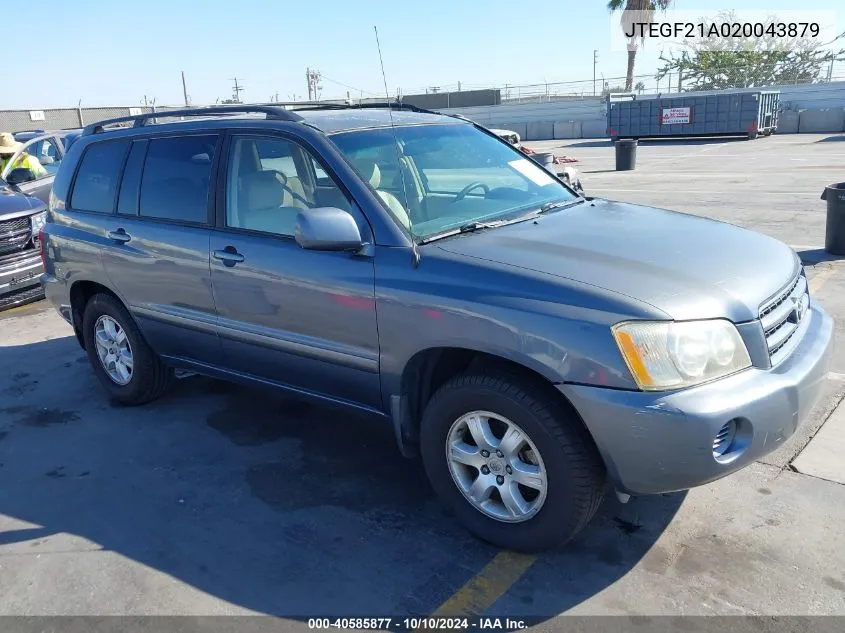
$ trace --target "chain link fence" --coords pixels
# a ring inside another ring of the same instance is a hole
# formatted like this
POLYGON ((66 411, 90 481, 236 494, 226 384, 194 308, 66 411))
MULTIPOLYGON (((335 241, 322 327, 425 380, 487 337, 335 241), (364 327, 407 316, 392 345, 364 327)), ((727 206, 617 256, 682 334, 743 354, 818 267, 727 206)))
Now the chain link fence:
MULTIPOLYGON (((584 98, 625 92, 626 76, 603 77, 600 72, 595 78, 564 82, 551 82, 528 84, 468 84, 463 82, 419 89, 419 93, 424 91, 442 93, 470 90, 497 89, 501 91, 501 104, 535 103, 584 98)), ((677 72, 672 72, 659 79, 656 74, 644 74, 636 75, 633 80, 633 93, 648 95, 653 94, 669 94, 690 90, 689 80, 677 72)), ((777 82, 777 86, 845 81, 845 64, 839 63, 827 67, 819 77, 807 79, 787 77, 777 82)), ((750 68, 744 74, 741 66, 735 65, 725 69, 725 73, 733 77, 740 77, 735 88, 744 88, 755 87, 749 79, 742 81, 743 74, 748 78, 754 74, 750 68)), ((755 86, 762 89, 770 86, 755 86)))

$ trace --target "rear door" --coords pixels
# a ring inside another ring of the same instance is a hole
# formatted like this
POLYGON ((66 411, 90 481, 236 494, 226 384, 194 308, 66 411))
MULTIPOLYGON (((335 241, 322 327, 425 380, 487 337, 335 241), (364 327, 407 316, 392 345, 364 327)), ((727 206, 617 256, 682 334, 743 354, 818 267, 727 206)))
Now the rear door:
POLYGON ((211 237, 212 284, 219 317, 219 330, 227 367, 238 372, 313 393, 326 395, 369 407, 380 408, 381 400, 378 367, 378 340, 374 294, 374 263, 372 257, 338 252, 305 251, 293 240, 297 215, 304 207, 337 206, 352 212, 365 236, 370 232, 367 223, 343 187, 301 140, 286 136, 235 134, 227 141, 226 164, 219 172, 226 175, 219 193, 218 226, 211 237))
POLYGON ((71 198, 71 204, 77 204, 80 187, 98 185, 97 173, 86 173, 86 161, 100 162, 105 170, 109 161, 118 160, 124 167, 116 193, 111 192, 114 211, 106 220, 104 230, 107 245, 102 252, 104 266, 113 285, 124 299, 153 348, 162 355, 213 365, 219 363, 221 349, 215 329, 216 317, 210 281, 209 258, 210 220, 213 216, 212 192, 213 176, 221 138, 217 135, 204 134, 133 140, 120 155, 92 155, 98 145, 93 145, 86 150, 71 198))

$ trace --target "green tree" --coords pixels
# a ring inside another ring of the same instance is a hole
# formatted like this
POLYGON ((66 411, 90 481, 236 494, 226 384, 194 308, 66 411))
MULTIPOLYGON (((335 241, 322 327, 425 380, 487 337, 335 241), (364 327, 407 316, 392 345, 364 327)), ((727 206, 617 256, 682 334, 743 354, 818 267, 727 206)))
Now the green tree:
MULTIPOLYGON (((624 33, 630 33, 634 22, 643 22, 654 23, 654 15, 656 11, 665 12, 673 2, 673 0, 608 0, 607 7, 611 12, 621 11, 620 25, 624 33)), ((625 92, 632 92, 636 54, 639 48, 644 42, 644 38, 630 37, 627 44, 628 54, 625 92)))
POLYGON ((645 85, 642 81, 638 81, 634 87, 634 89, 638 94, 642 94, 645 89, 645 85))
MULTIPOLYGON (((845 32, 825 43, 814 39, 797 37, 784 41, 765 36, 744 38, 738 44, 727 38, 698 38, 687 44, 678 52, 668 55, 660 54, 663 65, 658 71, 657 78, 661 79, 670 73, 681 73, 684 89, 688 91, 726 89, 815 82, 822 80, 822 74, 830 62, 845 59, 845 50, 836 46, 845 36, 845 32)), ((737 21, 734 12, 719 13, 717 21, 723 22, 737 21)), ((770 16, 766 24, 779 22, 776 16, 770 16)), ((708 26, 710 21, 703 21, 708 26)))

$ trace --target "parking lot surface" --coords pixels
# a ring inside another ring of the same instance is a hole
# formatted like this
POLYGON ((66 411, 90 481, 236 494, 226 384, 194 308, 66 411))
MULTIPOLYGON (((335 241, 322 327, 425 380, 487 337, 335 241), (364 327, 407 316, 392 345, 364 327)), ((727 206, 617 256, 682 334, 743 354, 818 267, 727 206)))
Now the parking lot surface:
MULTIPOLYGON (((370 420, 267 392, 196 377, 182 378, 169 396, 141 408, 123 408, 107 401, 69 327, 42 302, 0 314, 0 615, 163 615, 272 614, 287 619, 291 628, 306 629, 307 616, 475 614, 553 618, 561 614, 653 615, 845 614, 845 481, 839 464, 845 451, 844 412, 836 409, 845 394, 845 262, 823 253, 825 205, 819 198, 825 185, 843 180, 845 137, 799 135, 744 141, 641 142, 635 172, 614 172, 612 147, 607 141, 537 142, 528 146, 578 157, 586 194, 682 210, 758 230, 791 244, 806 263, 812 293, 834 316, 840 343, 821 403, 801 431, 765 460, 716 483, 687 492, 634 499, 623 505, 610 495, 587 530, 566 546, 534 557, 502 552, 471 537, 436 503, 419 462, 399 457, 390 429, 370 420)), ((678 235, 679 249, 696 236, 678 235)))

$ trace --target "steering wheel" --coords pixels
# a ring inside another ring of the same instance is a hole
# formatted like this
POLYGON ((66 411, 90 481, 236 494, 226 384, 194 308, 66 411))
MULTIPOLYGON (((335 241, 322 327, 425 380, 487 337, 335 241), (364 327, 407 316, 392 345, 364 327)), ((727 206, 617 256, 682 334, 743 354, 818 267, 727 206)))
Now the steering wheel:
POLYGON ((487 185, 481 182, 476 182, 471 183, 462 189, 456 196, 452 202, 455 203, 460 201, 464 199, 468 193, 478 188, 483 189, 485 195, 489 193, 490 189, 487 185))

